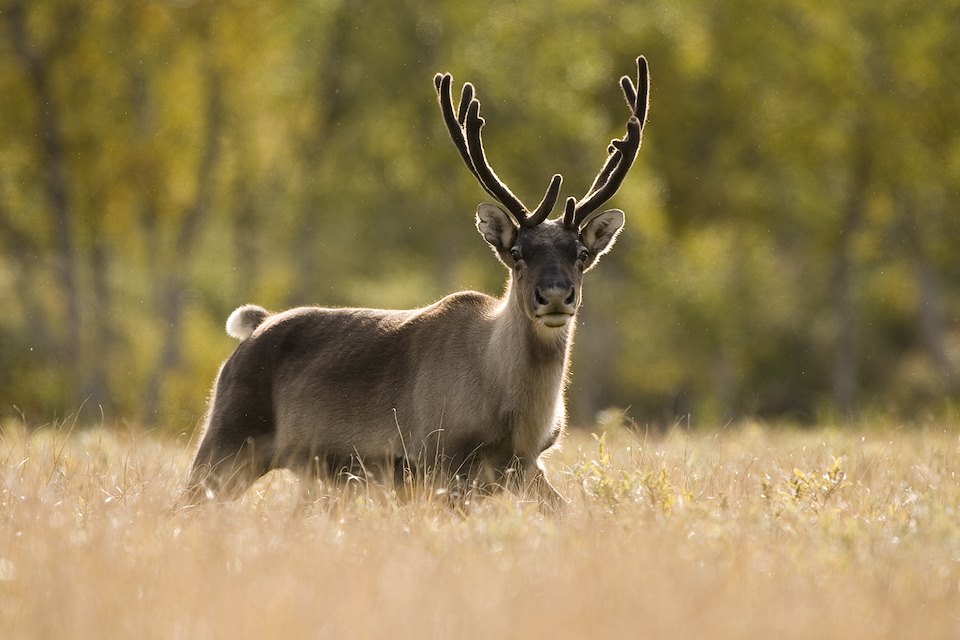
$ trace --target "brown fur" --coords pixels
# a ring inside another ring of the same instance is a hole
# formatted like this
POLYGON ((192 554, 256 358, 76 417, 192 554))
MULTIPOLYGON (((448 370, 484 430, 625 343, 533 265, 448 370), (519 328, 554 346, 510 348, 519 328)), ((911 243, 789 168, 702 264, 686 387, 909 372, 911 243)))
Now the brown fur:
MULTIPOLYGON (((545 497, 558 498, 543 476, 540 455, 560 438, 565 422, 563 394, 583 271, 590 266, 581 260, 583 236, 553 221, 515 234, 514 243, 524 257, 512 266, 505 294, 499 299, 476 292, 457 292, 425 308, 407 311, 305 307, 269 315, 253 305, 237 309, 228 325, 248 335, 220 369, 203 438, 195 459, 190 489, 194 494, 237 495, 254 479, 274 467, 308 468, 318 463, 325 469, 350 456, 378 462, 400 460, 417 470, 436 471, 474 483, 502 483, 509 474, 524 483, 536 482, 545 497), (565 307, 553 291, 573 292, 573 303, 565 306, 571 318, 560 328, 542 326, 537 311, 565 307)), ((504 259, 513 262, 507 249, 504 259)))
POLYGON ((507 208, 482 203, 477 210, 477 229, 511 273, 501 299, 474 292, 456 292, 427 307, 408 311, 306 307, 273 314, 253 304, 238 308, 227 321, 227 332, 242 341, 218 374, 201 444, 194 460, 187 496, 193 502, 204 496, 238 496, 254 479, 276 467, 333 471, 358 465, 383 471, 432 473, 473 486, 532 486, 548 504, 563 500, 545 478, 541 455, 558 441, 565 427, 564 389, 584 273, 613 245, 625 221, 621 210, 592 213, 615 192, 635 157, 646 116, 649 80, 645 58, 639 57, 637 84, 626 78, 620 81, 632 113, 625 138, 612 143, 607 160, 584 199, 568 198, 563 218, 545 221, 560 194, 561 177, 554 175, 543 201, 531 214, 487 165, 480 134, 483 123, 472 85, 465 84, 458 116, 453 109, 449 74, 435 76, 443 118, 461 157, 486 190, 507 208))

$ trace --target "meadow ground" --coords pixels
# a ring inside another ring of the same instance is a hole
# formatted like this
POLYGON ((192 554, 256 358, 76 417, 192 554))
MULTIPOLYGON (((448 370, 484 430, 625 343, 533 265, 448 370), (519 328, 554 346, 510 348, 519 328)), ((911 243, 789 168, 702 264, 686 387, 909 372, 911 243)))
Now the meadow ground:
POLYGON ((548 464, 549 474, 571 503, 560 516, 542 515, 534 505, 507 494, 484 500, 459 513, 428 491, 405 503, 375 487, 306 493, 300 481, 285 472, 264 477, 241 501, 183 512, 170 511, 191 456, 184 443, 99 428, 27 430, 13 423, 3 425, 0 441, 0 638, 481 638, 504 637, 585 638, 960 638, 960 429, 955 425, 802 430, 753 426, 647 435, 618 427, 599 437, 575 432, 548 464))

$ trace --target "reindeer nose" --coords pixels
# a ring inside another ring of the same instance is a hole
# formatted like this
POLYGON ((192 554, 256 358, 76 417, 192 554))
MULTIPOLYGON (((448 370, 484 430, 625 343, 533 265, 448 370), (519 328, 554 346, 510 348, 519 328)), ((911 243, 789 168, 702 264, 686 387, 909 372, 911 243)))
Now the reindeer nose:
POLYGON ((574 305, 576 297, 576 292, 575 288, 572 284, 562 283, 550 283, 543 286, 536 286, 534 293, 535 301, 538 307, 546 308, 551 312, 569 312, 569 308, 574 305))

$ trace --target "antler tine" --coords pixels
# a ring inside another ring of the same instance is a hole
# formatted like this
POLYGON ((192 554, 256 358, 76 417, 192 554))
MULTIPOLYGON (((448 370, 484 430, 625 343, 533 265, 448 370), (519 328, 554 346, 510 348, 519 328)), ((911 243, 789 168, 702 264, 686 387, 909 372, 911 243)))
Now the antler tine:
POLYGON ((542 200, 534 211, 526 221, 527 226, 535 226, 543 222, 549 215, 553 209, 559 196, 560 190, 562 183, 562 176, 559 174, 555 174, 552 179, 542 200))
POLYGON ((519 199, 494 172, 486 158, 483 147, 481 131, 485 121, 479 114, 480 103, 478 99, 473 98, 468 107, 464 128, 466 135, 467 149, 481 185, 495 198, 506 207, 516 220, 519 226, 527 226, 528 210, 519 199))
POLYGON ((565 204, 565 208, 563 216, 563 225, 569 228, 576 228, 575 221, 576 199, 573 197, 568 197, 565 204))
MULTIPOLYGON (((448 73, 444 74, 436 74, 434 80, 445 125, 454 144, 468 168, 480 182, 480 178, 470 158, 462 126, 462 121, 454 111, 451 91, 452 75, 448 73)), ((463 95, 468 92, 465 84, 463 95)), ((464 111, 462 100, 461 102, 461 111, 464 111)), ((472 95, 472 86, 470 91, 472 95)))
POLYGON ((627 76, 622 76, 620 80, 620 85, 629 106, 631 110, 635 110, 637 103, 637 90, 631 79, 627 76))
POLYGON ((475 89, 471 83, 468 82, 464 84, 462 89, 457 118, 458 122, 461 127, 464 125, 469 104, 473 101, 475 94, 475 89))
POLYGON ((639 56, 636 61, 637 67, 637 85, 627 76, 620 77, 620 85, 628 105, 639 122, 642 130, 646 123, 646 118, 649 106, 649 74, 647 62, 644 56, 639 56))
POLYGON ((609 178, 610 173, 612 172, 620 158, 620 154, 618 153, 616 148, 613 143, 617 140, 613 140, 607 147, 608 157, 601 170, 597 175, 588 190, 584 199, 602 186, 609 178))
POLYGON ((574 221, 577 227, 582 224, 586 217, 614 195, 622 183, 634 161, 640 146, 642 130, 639 122, 636 117, 631 117, 627 124, 627 133, 624 138, 613 142, 616 149, 611 158, 619 156, 606 181, 601 186, 577 203, 574 221))
POLYGON ((649 92, 650 78, 647 60, 644 56, 637 57, 637 88, 635 102, 634 115, 638 118, 642 130, 646 123, 649 106, 649 92))
POLYGON ((574 228, 579 227, 588 216, 616 193, 634 161, 642 139, 642 130, 645 123, 649 104, 649 72, 647 62, 644 56, 640 56, 636 59, 637 69, 637 81, 635 85, 627 75, 620 78, 620 85, 632 114, 627 124, 627 132, 623 139, 614 139, 608 149, 608 158, 583 198, 575 204, 573 213, 569 212, 569 201, 564 216, 564 225, 574 228))

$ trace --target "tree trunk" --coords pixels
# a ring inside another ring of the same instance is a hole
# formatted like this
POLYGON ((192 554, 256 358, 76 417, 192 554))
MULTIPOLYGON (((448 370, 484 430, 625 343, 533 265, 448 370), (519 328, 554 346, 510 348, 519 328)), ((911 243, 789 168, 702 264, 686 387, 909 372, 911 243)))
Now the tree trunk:
POLYGON ((866 190, 868 182, 868 160, 866 149, 861 148, 854 151, 857 155, 837 240, 835 251, 832 283, 835 327, 832 373, 832 383, 836 405, 844 419, 852 418, 857 406, 859 386, 857 331, 858 317, 852 281, 854 269, 852 251, 853 240, 862 222, 864 213, 866 190))
POLYGON ((898 200, 899 215, 904 236, 907 241, 916 279, 918 295, 917 308, 917 330, 920 341, 941 377, 944 390, 948 393, 956 391, 958 382, 956 370, 948 354, 946 346, 946 321, 942 303, 943 298, 941 280, 931 260, 914 212, 916 205, 907 198, 901 196, 898 200))
POLYGON ((58 350, 70 378, 65 387, 65 401, 68 406, 76 406, 80 399, 79 394, 85 374, 81 367, 82 317, 72 208, 68 190, 68 175, 60 115, 51 86, 51 52, 42 52, 30 38, 23 2, 15 2, 4 11, 9 24, 14 50, 26 74, 37 101, 41 165, 44 169, 44 191, 48 202, 56 252, 56 271, 64 308, 64 329, 58 350))
MULTIPOLYGON (((330 32, 330 37, 321 41, 322 49, 320 62, 317 66, 314 86, 319 88, 316 98, 315 116, 308 135, 304 137, 301 157, 314 175, 322 175, 322 162, 338 163, 342 160, 324 152, 335 125, 348 109, 347 99, 341 90, 342 63, 347 56, 347 39, 352 28, 351 21, 355 14, 349 4, 344 4, 333 18, 334 25, 330 32)), ((286 301, 287 306, 292 306, 318 303, 317 297, 323 277, 322 270, 322 248, 318 246, 318 239, 322 237, 322 226, 319 220, 324 214, 319 205, 325 199, 322 186, 311 181, 298 220, 294 225, 293 249, 298 270, 295 287, 289 294, 286 301)))
POLYGON ((91 406, 97 409, 101 418, 109 418, 113 416, 115 405, 108 383, 109 352, 117 339, 111 317, 112 298, 109 280, 109 270, 110 256, 105 241, 99 213, 95 213, 93 227, 93 245, 90 264, 92 273, 92 324, 88 352, 84 367, 87 374, 84 381, 83 396, 91 406))
POLYGON ((160 351, 144 386, 140 404, 140 419, 150 425, 156 422, 161 401, 163 383, 169 373, 180 365, 182 356, 183 293, 186 287, 189 264, 187 259, 194 251, 202 224, 211 208, 214 190, 214 175, 219 164, 222 150, 223 111, 221 78, 212 61, 208 61, 207 88, 206 126, 200 161, 197 170, 197 190, 191 203, 185 211, 175 237, 174 249, 170 263, 165 265, 157 283, 161 294, 158 298, 160 310, 159 316, 163 318, 164 332, 160 351))

